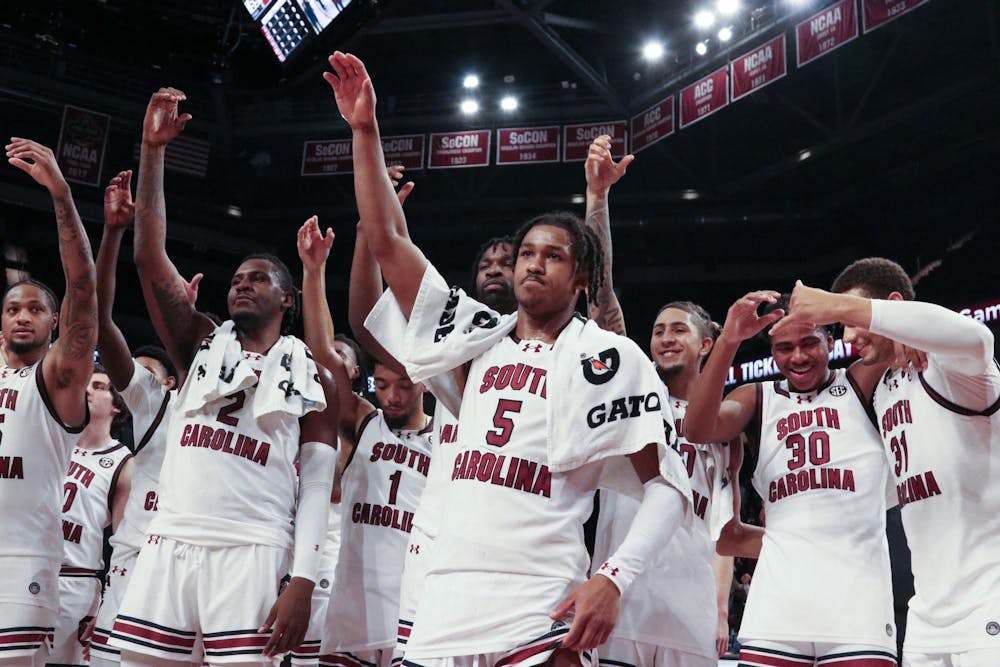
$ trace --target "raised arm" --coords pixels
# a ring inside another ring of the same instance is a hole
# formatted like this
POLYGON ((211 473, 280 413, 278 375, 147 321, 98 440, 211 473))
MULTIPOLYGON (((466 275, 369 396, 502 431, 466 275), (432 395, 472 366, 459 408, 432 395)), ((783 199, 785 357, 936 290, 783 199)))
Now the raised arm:
POLYGON ((727 375, 740 344, 783 316, 783 311, 778 309, 760 318, 756 312, 759 305, 765 302, 774 303, 780 295, 772 291, 756 291, 746 295, 731 306, 721 333, 700 375, 691 386, 688 408, 684 420, 684 434, 690 441, 700 443, 727 442, 739 436, 749 423, 753 415, 756 401, 755 390, 752 385, 744 385, 734 390, 723 401, 723 392, 727 375))
POLYGON ((66 284, 66 289, 59 315, 59 337, 44 358, 42 369, 47 391, 61 420, 68 425, 80 425, 86 418, 85 390, 92 374, 94 352, 97 340, 97 300, 95 290, 96 278, 90 243, 74 203, 69 185, 63 176, 51 149, 28 139, 12 137, 7 149, 8 162, 26 173, 48 190, 52 198, 58 228, 59 252, 66 284))
POLYGON ((134 255, 148 311, 155 329, 180 372, 187 370, 201 340, 214 329, 214 324, 204 315, 196 311, 187 298, 185 282, 166 253, 166 214, 164 188, 164 158, 166 145, 178 135, 191 118, 190 114, 178 114, 178 104, 187 97, 175 88, 162 88, 152 96, 144 119, 136 202, 136 222, 134 255))
POLYGON ((359 227, 363 229, 372 252, 405 315, 409 317, 427 265, 426 258, 409 237, 404 214, 386 170, 375 112, 376 100, 372 82, 362 62, 354 56, 337 51, 328 60, 334 72, 324 72, 324 78, 334 90, 339 111, 351 127, 353 138, 355 190, 360 216, 359 227))
POLYGON ((607 135, 601 135, 591 144, 585 166, 587 183, 585 224, 592 229, 600 240, 604 250, 603 284, 596 296, 596 304, 590 305, 590 316, 604 329, 626 336, 625 324, 619 301, 613 289, 612 274, 613 251, 612 244, 608 200, 610 188, 623 176, 628 166, 634 159, 634 155, 627 155, 618 163, 614 162, 611 151, 611 138, 607 135))
POLYGON ((329 370, 333 375, 336 385, 336 394, 340 423, 346 434, 356 443, 355 432, 359 421, 372 410, 373 406, 353 393, 350 378, 343 361, 334 346, 335 332, 327 299, 325 279, 326 263, 334 238, 332 229, 328 228, 325 235, 319 231, 317 216, 312 216, 299 229, 297 240, 299 256, 303 266, 303 282, 302 293, 305 340, 317 362, 329 370))
POLYGON ((119 390, 125 389, 134 374, 134 362, 123 334, 113 320, 112 312, 115 297, 117 260, 125 229, 133 221, 135 208, 130 189, 132 172, 128 169, 115 176, 104 192, 104 230, 96 261, 98 309, 98 335, 97 350, 113 386, 119 390))

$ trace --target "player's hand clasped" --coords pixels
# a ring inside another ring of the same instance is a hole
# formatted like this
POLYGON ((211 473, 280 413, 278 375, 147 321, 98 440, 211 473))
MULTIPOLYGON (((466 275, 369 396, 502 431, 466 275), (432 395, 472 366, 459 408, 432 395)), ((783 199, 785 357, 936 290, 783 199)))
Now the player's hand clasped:
POLYGON ((558 620, 565 620, 573 610, 571 629, 562 643, 563 648, 576 651, 593 649, 606 642, 618 619, 621 593, 615 584, 605 576, 595 575, 586 582, 572 590, 557 606, 549 617, 558 620))

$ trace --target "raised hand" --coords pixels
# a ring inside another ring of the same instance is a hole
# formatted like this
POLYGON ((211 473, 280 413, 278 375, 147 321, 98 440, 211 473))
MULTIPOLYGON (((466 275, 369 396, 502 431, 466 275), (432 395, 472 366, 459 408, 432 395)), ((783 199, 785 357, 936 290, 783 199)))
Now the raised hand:
POLYGON ((314 215, 305 221, 298 231, 297 240, 297 245, 299 256, 304 268, 313 271, 321 271, 327 259, 335 237, 332 228, 327 228, 325 235, 320 231, 318 224, 318 217, 314 215))
POLYGON ((10 142, 5 148, 9 164, 23 171, 48 190, 53 196, 69 194, 69 187, 62 173, 52 150, 47 147, 32 140, 16 137, 11 137, 10 142))
POLYGON ((375 126, 375 117, 376 97, 371 80, 362 62, 356 56, 337 51, 327 59, 334 72, 324 72, 323 76, 334 92, 338 109, 353 130, 370 129, 375 126))
POLYGON ((146 145, 157 146, 166 145, 183 131, 188 121, 192 119, 191 113, 179 114, 178 104, 186 99, 186 94, 175 88, 167 87, 160 89, 152 95, 144 118, 142 140, 146 145))
POLYGON ((587 159, 585 163, 585 170, 588 189, 595 193, 606 193, 623 175, 634 159, 634 155, 627 155, 617 163, 613 161, 611 139, 609 135, 601 135, 594 140, 590 146, 587 159))
POLYGON ((749 293, 734 303, 729 310, 720 337, 737 344, 755 335, 771 324, 777 321, 785 315, 784 310, 778 309, 762 317, 757 314, 758 307, 763 303, 776 303, 780 295, 777 291, 761 290, 749 293))
POLYGON ((204 277, 204 273, 197 273, 192 277, 190 281, 186 281, 182 280, 184 284, 185 293, 188 301, 192 307, 196 305, 199 289, 199 284, 204 277))
POLYGON ((132 170, 125 170, 116 175, 105 190, 104 199, 104 216, 105 224, 111 228, 123 228, 132 223, 135 213, 135 206, 131 192, 131 184, 132 170))
POLYGON ((398 186, 403 177, 405 168, 403 165, 392 165, 387 167, 387 173, 394 188, 398 188, 397 195, 400 205, 403 205, 415 186, 414 182, 410 181, 406 182, 402 187, 398 186))

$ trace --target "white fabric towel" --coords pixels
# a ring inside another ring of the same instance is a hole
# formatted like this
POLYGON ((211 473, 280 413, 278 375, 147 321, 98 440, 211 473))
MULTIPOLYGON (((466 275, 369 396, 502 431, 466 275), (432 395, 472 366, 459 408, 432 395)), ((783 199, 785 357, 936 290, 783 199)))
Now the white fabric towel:
POLYGON ((187 382, 191 385, 183 394, 184 398, 180 408, 184 415, 190 415, 212 401, 258 385, 252 404, 252 418, 258 419, 277 412, 285 412, 297 418, 313 410, 323 410, 326 406, 325 394, 312 355, 302 341, 292 336, 281 336, 266 355, 259 379, 253 369, 243 359, 243 353, 232 320, 227 320, 203 340, 193 360, 187 382))
POLYGON ((728 445, 707 445, 708 461, 708 471, 711 483, 711 496, 712 502, 708 524, 712 540, 717 541, 723 529, 733 516, 733 503, 734 499, 733 484, 739 482, 731 479, 729 468, 732 444, 728 445))

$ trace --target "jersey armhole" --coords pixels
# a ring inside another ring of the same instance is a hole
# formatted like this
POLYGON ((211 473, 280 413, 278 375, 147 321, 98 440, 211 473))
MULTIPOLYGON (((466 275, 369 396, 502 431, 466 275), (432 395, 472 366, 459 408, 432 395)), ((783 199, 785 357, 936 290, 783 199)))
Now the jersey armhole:
POLYGON ((845 371, 845 376, 855 395, 861 404, 866 414, 874 427, 878 430, 878 419, 873 405, 874 397, 874 391, 871 398, 866 400, 861 389, 854 378, 849 371, 845 371))
POLYGON ((85 416, 83 421, 79 426, 73 427, 66 424, 60 417, 57 412, 46 387, 43 375, 43 370, 44 358, 37 363, 34 371, 37 389, 45 407, 48 413, 63 430, 70 434, 80 434, 88 424, 90 416, 89 407, 84 397, 85 416))
POLYGON ((122 470, 127 462, 133 459, 133 455, 131 453, 123 457, 112 476, 108 496, 108 504, 109 518, 113 519, 113 511, 114 503, 117 487, 117 483, 122 470))
POLYGON ((159 409, 155 417, 140 440, 135 446, 134 454, 138 454, 148 443, 157 429, 161 424, 166 412, 171 396, 171 392, 167 391, 159 409))
POLYGON ((756 458, 759 452, 761 438, 762 424, 763 400, 763 387, 762 383, 755 383, 754 386, 755 395, 754 400, 754 410, 750 420, 743 432, 747 437, 749 447, 756 458))
MULTIPOLYGON (((931 398, 942 407, 961 416, 979 416, 990 417, 997 413, 1000 408, 1000 397, 989 406, 982 411, 978 411, 967 408, 951 401, 934 389, 925 378, 921 371, 917 375, 922 387, 931 398)), ((994 358, 994 364, 1000 367, 1000 365, 994 358)))
POLYGON ((358 429, 357 430, 355 440, 353 444, 352 450, 344 466, 344 473, 346 471, 352 462, 358 446, 365 430, 370 423, 379 413, 378 409, 372 409, 362 420, 358 429))

